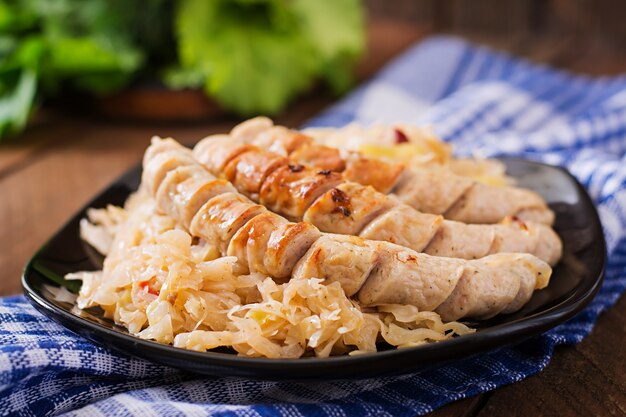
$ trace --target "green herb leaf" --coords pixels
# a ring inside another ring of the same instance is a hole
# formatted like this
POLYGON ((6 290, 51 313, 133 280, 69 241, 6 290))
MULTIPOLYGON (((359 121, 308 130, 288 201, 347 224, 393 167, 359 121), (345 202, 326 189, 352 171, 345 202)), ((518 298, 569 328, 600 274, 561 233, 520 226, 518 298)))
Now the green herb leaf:
POLYGON ((355 61, 363 52, 365 47, 364 26, 364 14, 359 0, 292 0, 293 10, 298 14, 303 31, 319 53, 322 62, 321 72, 330 85, 338 92, 345 91, 352 83, 352 68, 355 61))
POLYGON ((359 0, 180 0, 173 2, 166 0, 0 0, 0 138, 23 127, 35 101, 36 92, 44 96, 78 90, 101 94, 122 88, 138 77, 160 76, 172 88, 202 88, 224 107, 245 115, 262 113, 273 114, 283 109, 294 96, 306 90, 318 79, 324 79, 338 92, 350 86, 352 65, 363 50, 364 37, 362 8, 359 0))
POLYGON ((336 89, 345 88, 350 82, 350 65, 363 48, 362 13, 357 0, 288 1, 272 0, 181 0, 176 24, 181 62, 184 69, 196 75, 204 73, 206 92, 217 99, 223 106, 245 115, 257 113, 273 114, 283 109, 290 99, 307 89, 317 77, 324 76, 336 89))
POLYGON ((65 287, 71 292, 75 294, 79 292, 82 285, 82 281, 78 280, 67 280, 62 276, 44 266, 39 262, 35 262, 33 265, 33 269, 48 279, 57 284, 61 286, 65 287))
POLYGON ((182 0, 178 11, 177 24, 180 53, 183 67, 199 69, 206 77, 205 90, 225 107, 243 114, 262 112, 271 114, 281 110, 289 99, 309 86, 319 67, 316 51, 312 47, 300 29, 295 24, 295 17, 283 2, 273 1, 253 1, 241 2, 222 0, 208 2, 201 0, 182 0))
POLYGON ((32 107, 36 92, 36 74, 33 70, 25 69, 21 73, 14 89, 4 94, 0 99, 0 139, 8 135, 17 133, 23 129, 28 119, 29 114, 32 107))
POLYGON ((131 74, 140 67, 142 55, 133 49, 127 48, 115 48, 92 37, 69 37, 56 40, 50 51, 50 60, 46 69, 57 78, 68 79, 74 84, 92 92, 103 93, 119 88, 127 82, 131 74))

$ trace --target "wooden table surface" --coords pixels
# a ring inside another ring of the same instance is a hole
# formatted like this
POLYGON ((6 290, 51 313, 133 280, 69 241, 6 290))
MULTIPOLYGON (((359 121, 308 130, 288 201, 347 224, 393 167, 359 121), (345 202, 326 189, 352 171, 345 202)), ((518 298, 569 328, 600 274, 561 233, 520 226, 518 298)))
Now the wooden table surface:
MULTIPOLYGON (((64 113, 43 115, 17 140, 0 146, 0 296, 20 293, 19 279, 22 267, 35 250, 78 209, 103 188, 130 167, 138 162, 152 135, 171 136, 190 144, 211 133, 228 131, 238 120, 226 117, 201 123, 176 124, 115 122, 64 113)), ((557 348, 550 363, 542 373, 523 381, 474 398, 459 401, 434 412, 432 416, 609 416, 626 415, 626 298, 622 298, 614 307, 600 317, 591 335, 577 346, 557 348)), ((482 39, 471 34, 468 36, 533 59, 592 74, 611 74, 626 71, 626 58, 590 40, 584 48, 576 44, 576 53, 560 40, 517 38, 482 39)), ((367 78, 392 57, 414 41, 428 34, 430 28, 383 22, 370 23, 370 45, 367 57, 359 68, 359 78, 367 78)), ((332 98, 313 93, 293 105, 276 122, 296 127, 332 102, 332 98)))

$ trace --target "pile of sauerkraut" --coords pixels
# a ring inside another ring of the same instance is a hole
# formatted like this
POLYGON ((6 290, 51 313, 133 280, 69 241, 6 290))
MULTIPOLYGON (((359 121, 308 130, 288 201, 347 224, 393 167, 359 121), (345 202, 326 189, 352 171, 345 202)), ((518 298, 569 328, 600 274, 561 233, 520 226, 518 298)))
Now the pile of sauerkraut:
POLYGON ((347 297, 337 282, 327 285, 320 279, 294 279, 284 284, 277 284, 270 278, 257 274, 242 274, 237 271, 236 257, 221 257, 211 243, 193 238, 170 217, 159 213, 153 200, 140 191, 129 199, 124 208, 110 206, 104 209, 90 210, 81 225, 81 237, 106 256, 102 271, 71 273, 66 278, 83 280, 77 303, 80 309, 99 307, 110 318, 136 336, 184 348, 202 351, 219 347, 230 347, 245 357, 296 358, 305 355, 324 357, 337 354, 356 354, 376 351, 376 343, 382 341, 397 347, 407 347, 469 333, 471 329, 458 322, 444 323, 435 312, 420 312, 413 306, 385 305, 367 311, 347 297))
POLYGON ((325 145, 339 148, 345 151, 357 151, 364 155, 393 162, 401 162, 409 166, 430 167, 428 166, 446 167, 456 174, 469 177, 477 181, 491 185, 502 186, 512 184, 512 179, 506 175, 506 168, 502 163, 496 160, 483 158, 479 155, 473 155, 473 158, 454 158, 452 154, 452 146, 444 142, 436 136, 431 128, 404 124, 384 125, 380 124, 367 127, 353 123, 340 128, 315 128, 305 129, 304 133, 312 137, 318 142, 325 145))

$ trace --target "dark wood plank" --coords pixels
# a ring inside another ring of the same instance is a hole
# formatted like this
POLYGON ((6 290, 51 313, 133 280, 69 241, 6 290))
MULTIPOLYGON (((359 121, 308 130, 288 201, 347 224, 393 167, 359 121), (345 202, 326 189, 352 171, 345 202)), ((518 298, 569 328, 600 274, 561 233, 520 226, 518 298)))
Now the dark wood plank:
POLYGON ((397 23, 426 24, 430 24, 436 20, 435 14, 438 4, 442 2, 441 0, 395 0, 391 1, 385 0, 367 0, 365 1, 370 18, 374 19, 389 20, 397 23))
POLYGON ((428 414, 428 417, 468 417, 473 416, 484 406, 484 399, 488 394, 478 396, 457 401, 447 405, 433 412, 428 414))
POLYGON ((438 2, 439 4, 446 3, 450 4, 447 8, 448 18, 447 24, 449 29, 460 31, 475 30, 480 30, 486 33, 512 34, 526 33, 530 31, 531 18, 534 6, 533 2, 526 0, 511 0, 505 1, 483 0, 473 0, 469 2, 461 0, 444 0, 438 2))
MULTIPOLYGON (((124 129, 78 121, 66 121, 63 127, 48 129, 49 139, 56 142, 53 149, 30 160, 30 164, 22 166, 10 175, 0 180, 0 193, 3 197, 3 202, 0 206, 0 222, 3 226, 0 230, 0 268, 3 272, 0 284, 0 294, 4 295, 18 292, 20 271, 27 259, 64 221, 93 195, 138 160, 142 149, 148 142, 151 133, 144 129, 124 129), (75 140, 64 140, 69 131, 75 140)), ((28 139, 30 132, 25 135, 28 139)))
POLYGON ((52 139, 49 135, 49 129, 65 129, 65 134, 55 138, 55 144, 60 140, 66 141, 70 135, 70 131, 67 127, 63 128, 63 123, 51 114, 44 112, 40 112, 31 122, 28 128, 29 134, 25 136, 12 137, 5 139, 0 145, 0 178, 9 175, 21 166, 28 163, 29 160, 36 158, 36 154, 42 150, 48 142, 52 139))
POLYGON ((366 53, 363 59, 359 64, 356 71, 358 79, 363 80, 370 77, 389 61, 418 40, 423 38, 432 32, 432 27, 428 24, 418 24, 386 19, 376 19, 373 15, 368 25, 366 53))
POLYGON ((583 41, 571 46, 576 51, 567 64, 567 68, 573 71, 596 76, 619 75, 626 72, 626 50, 615 43, 606 41, 599 37, 588 37, 583 41))
POLYGON ((521 416, 626 416, 626 297, 622 297, 618 304, 601 316, 591 335, 578 345, 557 349, 550 363, 543 372, 522 382, 502 388, 494 392, 478 415, 480 417, 501 416, 505 409, 507 415, 512 417, 521 416))

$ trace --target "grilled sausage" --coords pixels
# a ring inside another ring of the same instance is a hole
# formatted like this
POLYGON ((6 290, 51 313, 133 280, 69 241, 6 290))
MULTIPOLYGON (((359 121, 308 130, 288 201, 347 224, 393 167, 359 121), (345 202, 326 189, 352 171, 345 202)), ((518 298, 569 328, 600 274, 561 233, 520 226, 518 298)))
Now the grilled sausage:
MULTIPOLYGON (((401 244, 415 250, 438 256, 474 259, 498 252, 517 252, 532 253, 554 265, 561 256, 562 246, 559 238, 548 225, 529 223, 523 229, 511 222, 495 225, 472 225, 440 219, 436 215, 423 213, 400 202, 398 198, 380 193, 373 188, 352 182, 345 182, 339 173, 310 166, 288 164, 286 157, 256 148, 246 148, 247 150, 225 163, 216 159, 207 167, 216 175, 224 174, 240 192, 271 210, 293 221, 303 220, 314 225, 324 232, 354 235, 401 244), (216 171, 211 166, 225 166, 224 172, 216 171), (536 240, 539 235, 544 241, 536 240)), ((435 207, 439 203, 451 204, 462 196, 471 180, 459 176, 460 181, 447 182, 448 187, 427 192, 426 186, 432 173, 424 169, 419 175, 426 176, 413 183, 400 183, 405 196, 417 195, 424 196, 420 204, 429 208, 429 212, 442 211, 444 207, 435 207)), ((207 161, 208 157, 202 153, 204 149, 212 149, 204 141, 214 141, 221 146, 247 146, 238 138, 221 137, 202 140, 193 152, 198 159, 207 161)))
MULTIPOLYGON (((215 245, 222 254, 233 254, 241 258, 239 263, 246 264, 249 271, 266 273, 280 280, 295 276, 306 278, 313 277, 325 277, 329 282, 338 281, 347 293, 358 298, 364 306, 385 303, 404 303, 416 306, 421 309, 438 311, 445 320, 452 320, 467 316, 488 317, 502 311, 511 312, 521 307, 532 294, 532 289, 546 287, 551 271, 548 265, 531 255, 521 254, 500 254, 473 261, 428 256, 390 243, 367 240, 353 236, 324 234, 308 223, 291 223, 241 195, 227 190, 214 196, 201 206, 193 217, 189 227, 191 233, 215 245)), ((176 159, 182 163, 177 166, 170 163, 170 159, 158 156, 173 151, 157 152, 149 148, 155 156, 146 159, 145 165, 161 163, 164 167, 154 167, 143 174, 145 180, 158 186, 151 196, 160 196, 158 206, 182 223, 189 212, 180 207, 186 205, 190 211, 198 204, 185 197, 190 190, 202 188, 218 181, 209 173, 192 164, 186 165, 186 153, 181 146, 176 159), (195 186, 180 187, 188 181, 195 186), (166 180, 157 180, 164 173, 166 180)))
POLYGON ((296 221, 302 219, 304 213, 316 199, 329 190, 339 185, 343 180, 340 174, 332 172, 321 171, 300 165, 287 165, 274 170, 267 178, 260 189, 259 200, 265 207, 284 216, 288 219, 296 221))
POLYGON ((448 219, 471 223, 495 223, 512 214, 524 220, 552 225, 554 218, 554 214, 539 195, 529 190, 512 187, 497 187, 479 183, 467 177, 460 176, 447 169, 407 167, 401 165, 364 157, 357 152, 350 152, 346 158, 341 157, 341 152, 331 147, 315 143, 311 138, 295 149, 283 146, 284 137, 290 137, 283 127, 280 135, 267 135, 266 132, 279 128, 266 118, 255 118, 242 123, 245 128, 235 127, 232 132, 233 136, 245 143, 259 144, 283 155, 287 155, 296 163, 311 164, 333 170, 343 171, 345 179, 365 185, 370 185, 384 193, 393 193, 403 202, 423 212, 443 215, 448 219), (244 129, 246 134, 238 133, 244 129), (256 137, 252 132, 259 132, 256 137))

